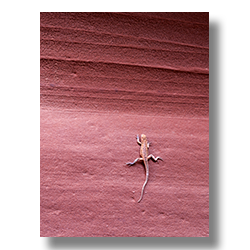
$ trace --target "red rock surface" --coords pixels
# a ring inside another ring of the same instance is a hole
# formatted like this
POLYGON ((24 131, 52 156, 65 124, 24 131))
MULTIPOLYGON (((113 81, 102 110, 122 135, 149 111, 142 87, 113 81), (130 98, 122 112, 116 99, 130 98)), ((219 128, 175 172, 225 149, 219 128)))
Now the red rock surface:
POLYGON ((209 22, 208 13, 41 13, 41 189, 41 236, 49 237, 142 236, 177 237, 209 237, 209 22), (144 132, 151 143, 149 152, 164 159, 163 163, 149 161, 150 173, 142 202, 137 204, 145 177, 144 165, 140 163, 128 168, 125 163, 138 157, 139 151, 135 136, 144 132))

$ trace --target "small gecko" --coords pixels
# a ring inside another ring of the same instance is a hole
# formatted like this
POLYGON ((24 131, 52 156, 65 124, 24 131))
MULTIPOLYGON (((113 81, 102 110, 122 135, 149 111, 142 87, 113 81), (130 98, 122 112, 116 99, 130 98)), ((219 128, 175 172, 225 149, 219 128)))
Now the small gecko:
POLYGON ((131 163, 125 163, 130 166, 135 164, 138 160, 140 160, 144 162, 144 164, 146 171, 146 179, 144 183, 142 188, 140 200, 139 198, 138 203, 142 200, 144 189, 148 181, 149 174, 149 170, 148 161, 151 157, 154 161, 157 161, 158 159, 162 160, 162 158, 158 157, 155 158, 152 154, 148 155, 148 149, 150 144, 149 144, 147 140, 146 135, 142 134, 141 137, 141 142, 139 141, 139 137, 137 134, 137 142, 140 146, 141 144, 140 150, 140 154, 141 158, 139 158, 135 159, 135 161, 131 163))

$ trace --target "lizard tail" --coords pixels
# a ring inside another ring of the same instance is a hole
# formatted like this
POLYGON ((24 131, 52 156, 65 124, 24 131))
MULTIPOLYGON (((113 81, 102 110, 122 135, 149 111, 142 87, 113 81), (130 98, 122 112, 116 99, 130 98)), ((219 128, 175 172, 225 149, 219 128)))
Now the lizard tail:
POLYGON ((146 175, 146 179, 144 183, 142 188, 140 200, 139 198, 138 203, 142 200, 144 191, 144 189, 148 181, 148 172, 146 175))

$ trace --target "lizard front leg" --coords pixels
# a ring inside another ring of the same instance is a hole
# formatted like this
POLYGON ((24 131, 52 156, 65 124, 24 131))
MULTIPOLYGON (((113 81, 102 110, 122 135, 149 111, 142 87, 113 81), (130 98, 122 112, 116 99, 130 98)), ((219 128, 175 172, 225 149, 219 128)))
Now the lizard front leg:
POLYGON ((131 166, 135 164, 138 160, 143 160, 143 158, 138 158, 136 159, 135 160, 135 161, 131 163, 131 162, 125 164, 131 166))
POLYGON ((141 144, 141 142, 139 140, 139 135, 137 135, 136 140, 137 138, 137 142, 140 146, 141 144))
POLYGON ((151 158, 155 161, 157 161, 159 159, 163 161, 164 160, 160 157, 159 156, 155 158, 151 153, 147 158, 149 160, 151 158))

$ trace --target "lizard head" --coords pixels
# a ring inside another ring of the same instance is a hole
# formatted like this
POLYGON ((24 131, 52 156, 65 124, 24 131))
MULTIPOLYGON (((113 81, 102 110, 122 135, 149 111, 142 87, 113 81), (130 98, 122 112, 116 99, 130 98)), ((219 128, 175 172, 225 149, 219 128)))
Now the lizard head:
POLYGON ((146 140, 146 135, 145 134, 141 134, 141 140, 146 140))

